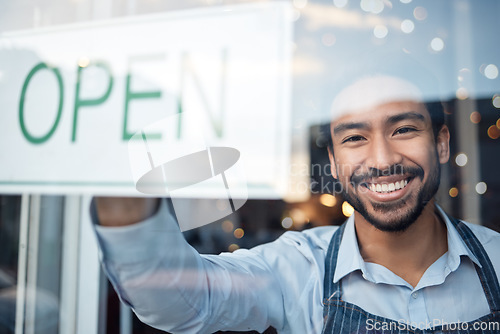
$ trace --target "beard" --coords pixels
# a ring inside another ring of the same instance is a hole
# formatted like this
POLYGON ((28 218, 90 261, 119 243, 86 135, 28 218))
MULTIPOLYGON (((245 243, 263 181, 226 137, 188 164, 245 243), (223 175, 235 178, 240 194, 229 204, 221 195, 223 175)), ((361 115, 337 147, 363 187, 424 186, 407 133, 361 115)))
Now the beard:
MULTIPOLYGON (((357 196, 355 190, 350 193, 347 189, 346 185, 342 185, 342 194, 347 202, 371 224, 376 228, 382 231, 389 232, 403 232, 414 223, 421 214, 426 205, 434 196, 439 188, 441 171, 441 167, 436 158, 434 166, 430 169, 428 179, 420 189, 403 198, 393 201, 385 203, 375 202, 370 202, 370 204, 377 215, 370 213, 367 209, 367 205, 357 196)), ((354 189, 362 187, 363 180, 376 176, 397 174, 398 169, 402 175, 404 170, 414 178, 418 177, 423 180, 424 172, 422 168, 408 167, 397 165, 382 171, 376 170, 366 175, 351 176, 351 183, 354 189)))

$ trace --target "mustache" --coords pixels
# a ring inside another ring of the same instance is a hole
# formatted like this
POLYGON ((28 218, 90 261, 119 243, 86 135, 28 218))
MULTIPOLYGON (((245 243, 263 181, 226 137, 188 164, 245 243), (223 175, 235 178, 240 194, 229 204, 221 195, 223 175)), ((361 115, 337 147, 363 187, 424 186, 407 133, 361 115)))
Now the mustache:
POLYGON ((398 164, 389 167, 385 169, 380 169, 372 167, 366 173, 358 174, 354 172, 350 179, 353 184, 358 185, 365 183, 370 179, 383 176, 402 175, 407 175, 410 177, 419 177, 422 179, 424 175, 424 171, 421 167, 405 166, 398 164))

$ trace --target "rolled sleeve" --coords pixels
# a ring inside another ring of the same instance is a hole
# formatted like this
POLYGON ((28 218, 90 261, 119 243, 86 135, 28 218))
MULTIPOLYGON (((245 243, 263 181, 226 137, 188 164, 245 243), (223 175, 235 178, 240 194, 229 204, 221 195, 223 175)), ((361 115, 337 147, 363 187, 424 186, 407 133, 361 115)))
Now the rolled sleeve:
POLYGON ((105 263, 109 261, 126 265, 150 261, 152 257, 156 257, 167 250, 165 243, 168 234, 175 234, 180 236, 181 234, 175 219, 169 211, 165 200, 162 200, 157 213, 151 217, 139 223, 120 227, 107 227, 99 225, 94 204, 91 206, 92 218, 100 246, 102 259, 105 263))

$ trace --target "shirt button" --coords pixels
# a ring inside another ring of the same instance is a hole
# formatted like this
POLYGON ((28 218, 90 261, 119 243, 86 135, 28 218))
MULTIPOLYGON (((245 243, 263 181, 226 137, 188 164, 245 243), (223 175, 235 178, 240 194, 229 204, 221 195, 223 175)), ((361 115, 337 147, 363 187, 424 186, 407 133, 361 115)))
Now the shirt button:
POLYGON ((412 296, 414 299, 418 298, 418 292, 414 292, 413 294, 412 292, 412 296))

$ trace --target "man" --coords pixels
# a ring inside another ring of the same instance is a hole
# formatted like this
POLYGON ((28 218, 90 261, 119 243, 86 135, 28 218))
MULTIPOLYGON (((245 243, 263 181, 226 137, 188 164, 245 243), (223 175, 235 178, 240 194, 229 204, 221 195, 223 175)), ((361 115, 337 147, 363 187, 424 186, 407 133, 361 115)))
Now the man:
POLYGON ((443 123, 443 110, 424 103, 419 89, 409 82, 392 76, 380 75, 362 78, 342 91, 334 101, 329 152, 333 176, 342 184, 344 196, 356 211, 341 227, 322 227, 300 232, 287 232, 275 242, 218 256, 200 255, 185 242, 165 202, 148 199, 123 199, 97 198, 93 217, 103 226, 96 226, 102 250, 105 269, 123 301, 129 304, 143 321, 161 329, 178 333, 209 333, 219 330, 264 330, 271 325, 281 333, 439 333, 443 332, 490 333, 500 332, 500 288, 498 283, 500 235, 485 228, 458 221, 446 215, 435 203, 434 196, 439 186, 440 168, 449 158, 449 130, 443 123))

